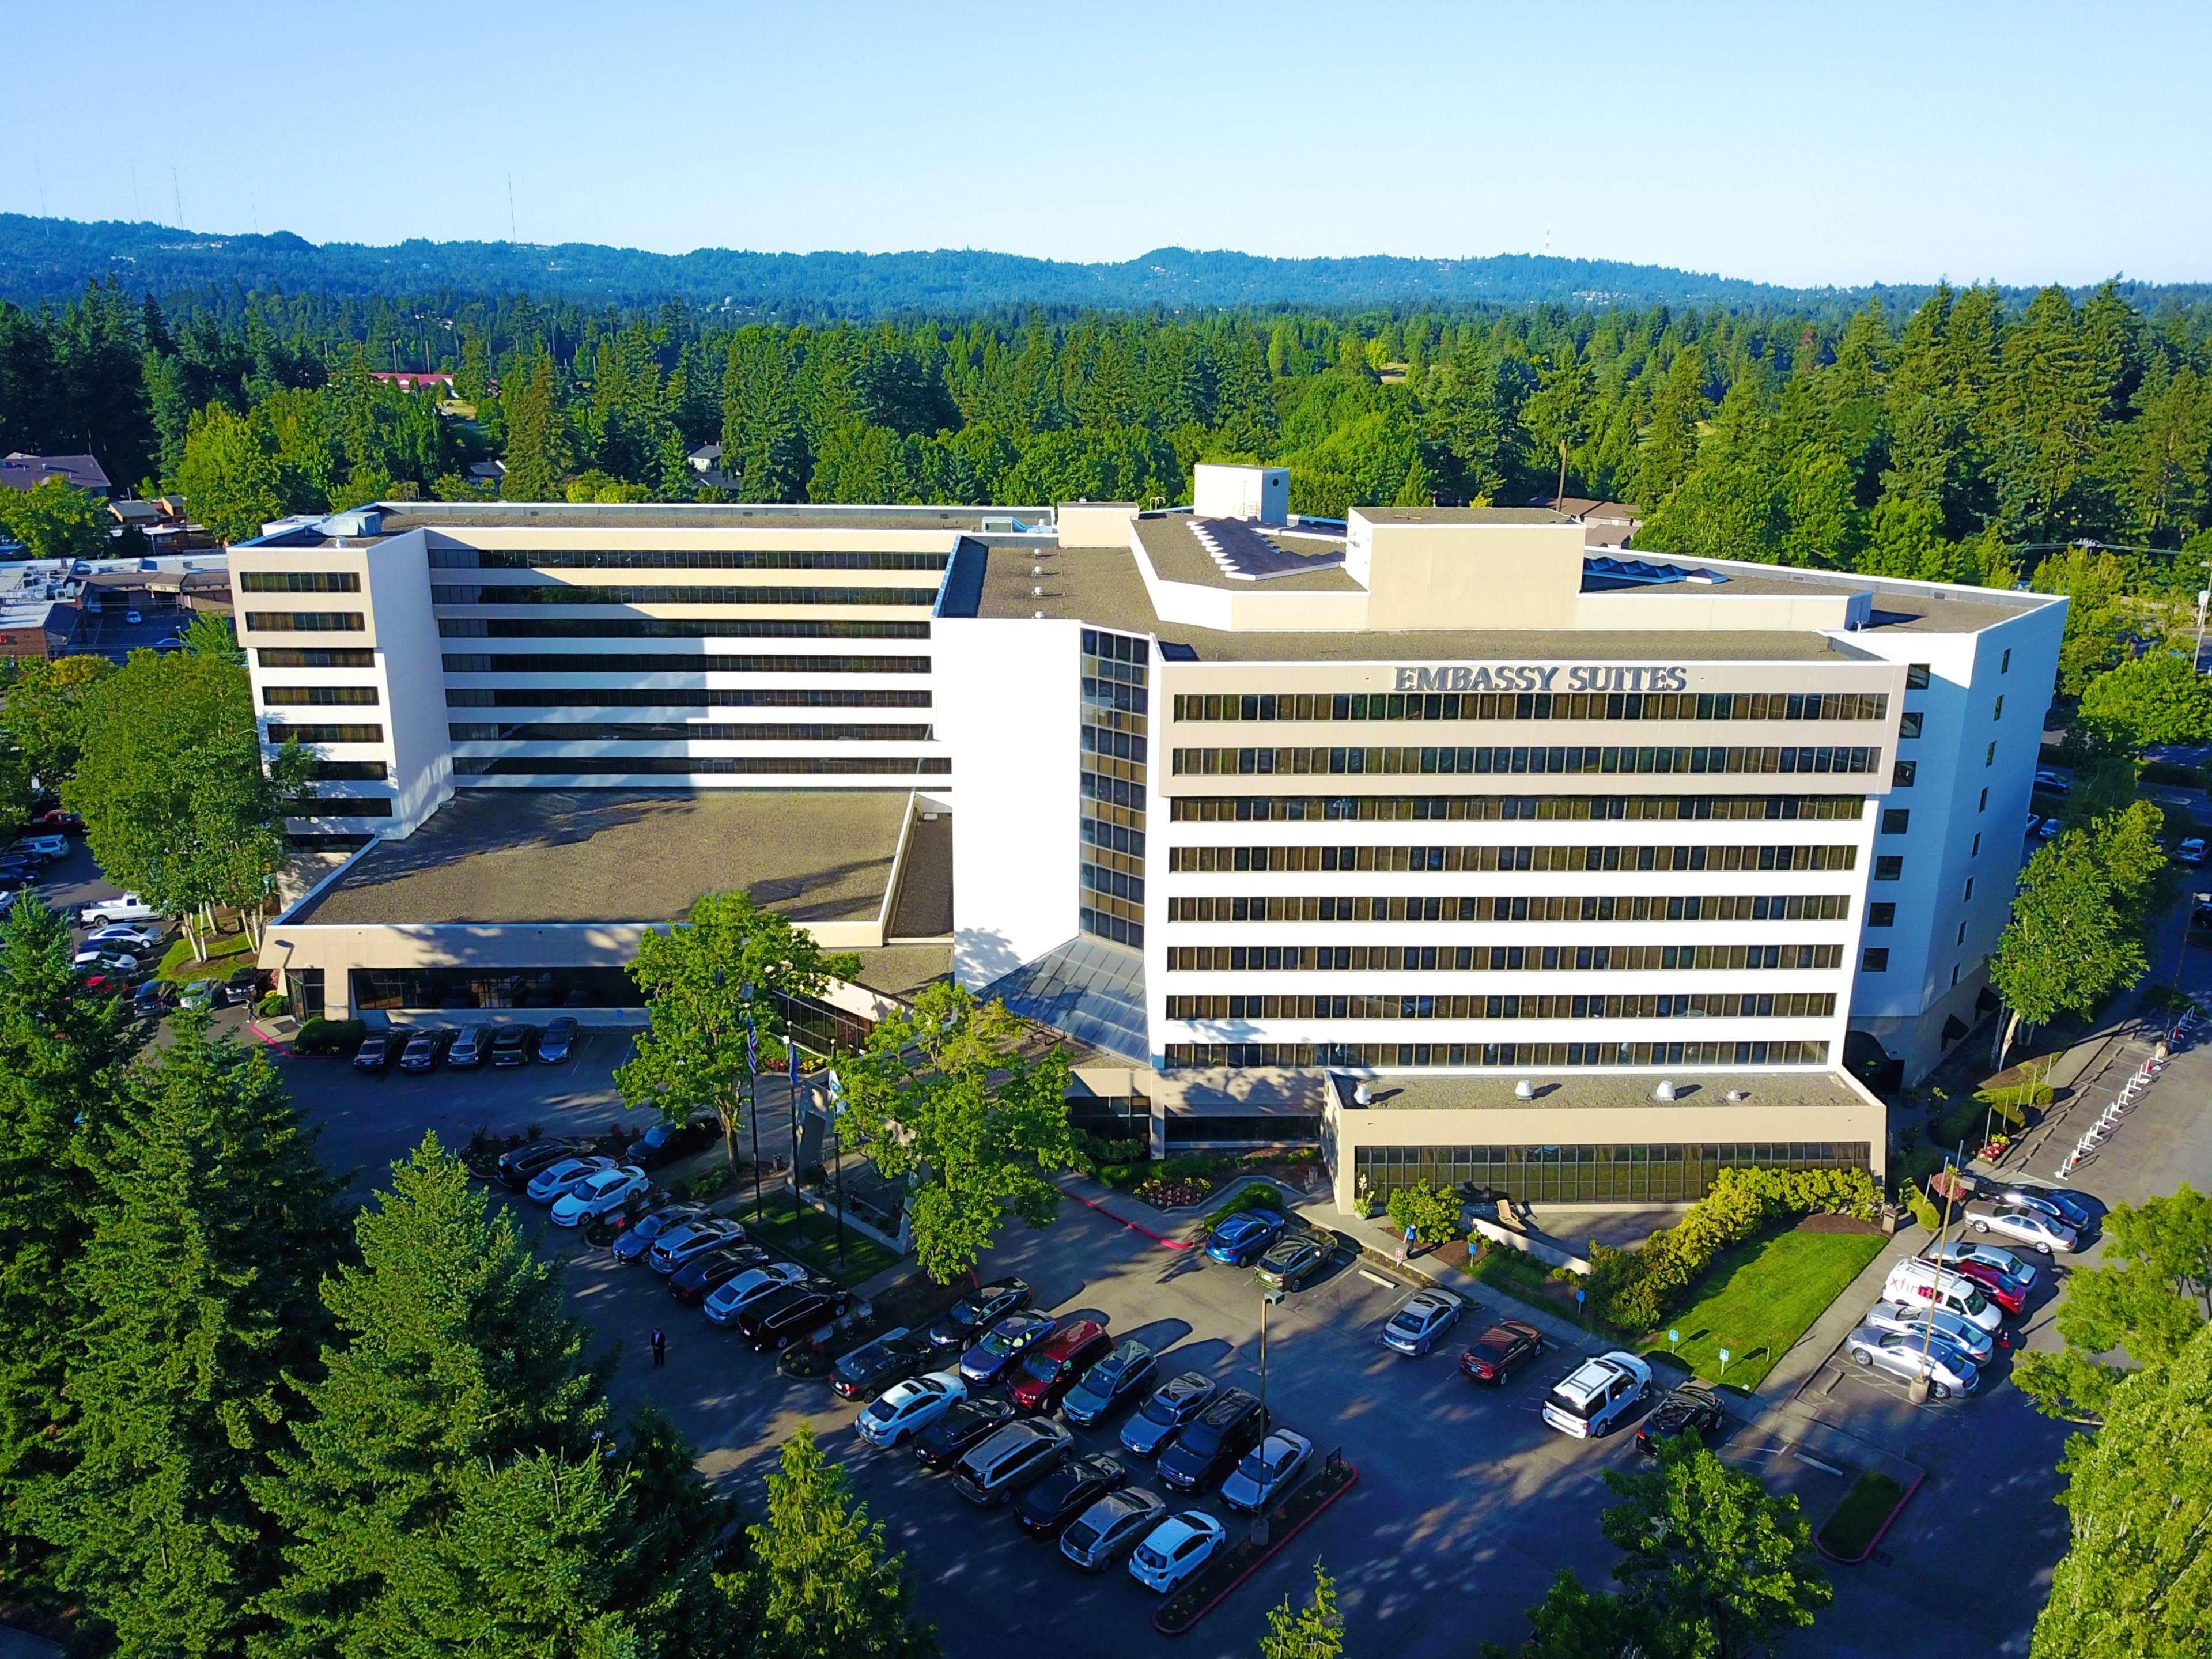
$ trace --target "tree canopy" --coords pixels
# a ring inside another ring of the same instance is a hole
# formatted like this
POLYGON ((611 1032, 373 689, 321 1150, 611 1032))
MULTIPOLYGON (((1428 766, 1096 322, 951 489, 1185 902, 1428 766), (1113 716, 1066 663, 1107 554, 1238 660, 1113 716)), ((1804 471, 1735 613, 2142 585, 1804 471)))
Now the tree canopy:
POLYGON ((22 544, 29 558, 45 560, 97 559, 112 554, 108 535, 112 520, 102 500, 59 477, 49 476, 27 490, 0 489, 0 533, 22 544))
POLYGON ((2212 689, 2185 657, 2161 650, 2129 659, 2098 675, 2084 690, 2078 711, 2079 720, 2107 731, 2136 752, 2159 744, 2193 744, 2212 740, 2212 689))

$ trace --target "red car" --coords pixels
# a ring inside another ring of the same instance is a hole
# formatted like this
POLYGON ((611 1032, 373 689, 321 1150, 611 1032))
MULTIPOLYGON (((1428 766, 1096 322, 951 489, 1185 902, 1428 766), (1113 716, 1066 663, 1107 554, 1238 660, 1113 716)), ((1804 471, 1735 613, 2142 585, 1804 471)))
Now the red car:
POLYGON ((1018 1410, 1040 1413, 1052 1410, 1081 1376, 1111 1350, 1111 1340, 1105 1326, 1096 1319, 1074 1319, 1024 1354, 1014 1368, 1008 1391, 1018 1410))
POLYGON ((2029 1283, 1994 1264, 1954 1247, 1945 1249, 1941 1266, 1973 1282, 1987 1298, 2008 1314, 2017 1315, 2023 1311, 2029 1283))
POLYGON ((1501 1387, 1516 1370, 1545 1351, 1543 1334, 1529 1324, 1510 1320, 1493 1326, 1483 1333, 1462 1353, 1459 1362, 1461 1372, 1473 1381, 1501 1387))

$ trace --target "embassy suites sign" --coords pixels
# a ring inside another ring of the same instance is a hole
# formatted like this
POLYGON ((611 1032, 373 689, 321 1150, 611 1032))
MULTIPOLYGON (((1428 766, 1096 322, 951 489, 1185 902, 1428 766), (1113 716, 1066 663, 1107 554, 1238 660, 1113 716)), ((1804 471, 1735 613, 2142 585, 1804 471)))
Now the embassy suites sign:
POLYGON ((1402 692, 1663 692, 1685 690, 1687 684, 1687 669, 1680 665, 1492 664, 1396 668, 1395 690, 1402 692))

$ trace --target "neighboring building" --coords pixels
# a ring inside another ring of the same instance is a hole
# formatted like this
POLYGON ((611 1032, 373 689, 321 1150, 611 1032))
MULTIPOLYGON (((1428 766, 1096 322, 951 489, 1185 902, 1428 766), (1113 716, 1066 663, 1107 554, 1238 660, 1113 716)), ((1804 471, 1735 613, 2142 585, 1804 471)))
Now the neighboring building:
POLYGON ((1586 546, 1593 550, 1620 550, 1627 547, 1633 534, 1642 526, 1638 508, 1614 501, 1564 496, 1556 500, 1541 496, 1533 504, 1553 509, 1583 525, 1586 546))
POLYGON ((96 459, 89 454, 43 456, 13 451, 0 459, 0 486, 28 491, 49 477, 58 477, 105 499, 112 494, 112 483, 96 459))
POLYGON ((453 394, 454 376, 447 372, 386 371, 370 371, 370 378, 404 392, 434 389, 449 397, 453 394))
POLYGON ((1200 467, 1196 494, 1219 514, 1078 502, 1060 510, 386 503, 232 549, 230 563, 265 738, 313 744, 331 787, 302 836, 386 837, 271 927, 265 955, 336 1012, 571 1005, 636 1018, 612 970, 701 891, 733 884, 883 957, 806 1018, 857 1019, 933 964, 1090 1047, 1075 1094, 1089 1126, 1147 1130, 1156 1148, 1319 1140, 1346 1202, 1422 1175, 1575 1203, 1682 1200, 1729 1162, 1883 1167, 1884 1109, 1844 1072, 1846 1042, 1922 1073, 1972 1020, 2011 881, 2065 603, 2048 596, 1593 550, 1583 520, 1539 509, 1356 509, 1341 526, 1293 518, 1279 469, 1200 467))
POLYGON ((472 483, 497 487, 504 478, 506 470, 504 461, 497 459, 470 464, 466 470, 467 479, 472 483))

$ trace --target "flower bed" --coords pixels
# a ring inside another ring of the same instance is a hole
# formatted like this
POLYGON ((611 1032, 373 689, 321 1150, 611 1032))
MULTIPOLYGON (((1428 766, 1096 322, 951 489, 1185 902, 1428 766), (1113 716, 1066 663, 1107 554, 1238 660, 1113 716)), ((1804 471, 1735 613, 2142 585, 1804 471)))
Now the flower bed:
POLYGON ((1141 1201, 1164 1209, 1194 1206, 1204 1202, 1215 1189, 1215 1182, 1205 1177, 1189 1177, 1176 1179, 1154 1177, 1138 1186, 1132 1194, 1141 1201))

